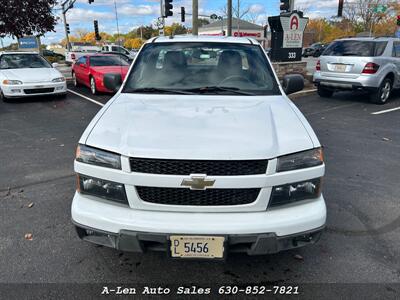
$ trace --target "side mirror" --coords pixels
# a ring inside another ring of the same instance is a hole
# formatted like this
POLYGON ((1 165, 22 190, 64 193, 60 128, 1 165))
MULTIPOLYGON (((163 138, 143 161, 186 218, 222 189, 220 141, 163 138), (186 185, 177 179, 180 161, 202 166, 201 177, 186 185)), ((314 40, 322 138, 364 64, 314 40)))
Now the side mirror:
POLYGON ((284 90, 287 95, 300 91, 304 89, 304 78, 302 75, 298 74, 288 74, 290 75, 285 75, 283 78, 283 84, 282 86, 284 90))
POLYGON ((105 74, 103 79, 104 85, 107 89, 113 92, 117 92, 121 86, 122 84, 122 79, 121 74, 109 73, 110 74, 105 74))
POLYGON ((52 67, 55 68, 59 67, 59 64, 57 63, 52 63, 52 67))
POLYGON ((81 63, 80 62, 79 66, 85 68, 87 66, 85 64, 81 63))

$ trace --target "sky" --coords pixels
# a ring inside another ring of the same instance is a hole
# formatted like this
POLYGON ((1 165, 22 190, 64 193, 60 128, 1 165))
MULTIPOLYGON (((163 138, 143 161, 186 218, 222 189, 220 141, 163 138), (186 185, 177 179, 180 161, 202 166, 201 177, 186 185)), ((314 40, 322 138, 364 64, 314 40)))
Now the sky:
MULTIPOLYGON (((99 30, 111 33, 117 33, 116 17, 115 13, 114 0, 94 0, 94 3, 88 5, 88 0, 77 0, 73 8, 67 12, 67 22, 70 26, 72 36, 79 30, 93 31, 93 20, 97 19, 99 23, 99 30)), ((120 32, 125 33, 142 25, 147 25, 154 24, 160 14, 160 0, 116 0, 120 32)), ((279 4, 280 0, 240 0, 240 7, 244 9, 249 8, 249 13, 256 21, 260 25, 266 24, 268 16, 279 14, 279 4)), ((313 18, 318 17, 329 17, 334 15, 337 11, 338 0, 295 0, 295 6, 306 12, 306 16, 313 18)), ((199 0, 199 14, 208 16, 212 14, 222 15, 226 4, 226 0, 199 0)), ((166 19, 168 24, 175 22, 180 22, 180 7, 184 5, 186 13, 191 14, 192 0, 173 0, 174 12, 174 16, 166 19)), ((64 36, 64 29, 61 17, 54 32, 46 34, 42 39, 42 43, 47 44, 59 42, 64 36)), ((191 18, 187 14, 186 18, 185 26, 191 27, 191 18)), ((61 10, 56 8, 54 11, 56 15, 61 16, 61 10)), ((4 38, 4 44, 9 44, 12 39, 4 38)), ((238 0, 233 0, 233 5, 236 6, 238 0)))

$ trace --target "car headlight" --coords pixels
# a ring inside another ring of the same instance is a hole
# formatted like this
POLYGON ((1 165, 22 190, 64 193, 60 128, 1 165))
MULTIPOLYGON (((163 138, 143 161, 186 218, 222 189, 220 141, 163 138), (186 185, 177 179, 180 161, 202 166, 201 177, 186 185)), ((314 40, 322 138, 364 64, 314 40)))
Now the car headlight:
POLYGON ((317 178, 304 181, 278 186, 273 187, 268 207, 273 207, 287 204, 303 200, 312 199, 318 198, 321 194, 322 182, 322 178, 317 178))
POLYGON ((51 81, 54 82, 65 82, 66 78, 65 80, 65 77, 57 77, 59 78, 55 78, 51 81))
POLYGON ((94 148, 84 145, 78 145, 76 152, 76 160, 80 162, 105 167, 117 169, 121 169, 121 162, 120 155, 110 152, 94 148))
POLYGON ((3 83, 5 85, 19 85, 23 84, 22 81, 16 80, 3 80, 2 84, 3 83))
POLYGON ((299 169, 313 167, 323 164, 323 152, 322 148, 317 148, 315 149, 309 150, 293 154, 282 156, 278 158, 277 167, 276 172, 280 172, 299 169))
POLYGON ((78 174, 77 177, 77 191, 82 194, 90 195, 102 198, 124 204, 128 204, 125 188, 124 184, 114 182, 106 180, 95 178, 89 176, 78 174))

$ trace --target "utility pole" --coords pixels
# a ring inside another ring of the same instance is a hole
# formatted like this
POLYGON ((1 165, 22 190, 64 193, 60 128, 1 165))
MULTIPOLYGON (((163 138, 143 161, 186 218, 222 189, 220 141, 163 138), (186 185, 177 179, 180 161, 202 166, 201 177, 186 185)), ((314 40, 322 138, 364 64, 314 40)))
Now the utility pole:
POLYGON ((198 0, 192 0, 192 34, 197 36, 198 34, 198 23, 199 25, 198 18, 198 0))
MULTIPOLYGON (((67 49, 69 52, 71 49, 70 43, 69 41, 68 28, 66 20, 66 14, 69 9, 73 8, 73 6, 76 1, 77 0, 66 0, 61 4, 62 10, 63 20, 65 32, 67 49)), ((92 0, 90 0, 89 3, 89 4, 94 1, 92 0)))
POLYGON ((232 0, 227 0, 227 32, 227 36, 232 36, 232 0))
POLYGON ((69 51, 71 50, 71 46, 70 44, 68 32, 66 18, 66 11, 64 6, 65 4, 66 3, 62 4, 62 13, 64 26, 65 32, 66 42, 67 50, 69 51))

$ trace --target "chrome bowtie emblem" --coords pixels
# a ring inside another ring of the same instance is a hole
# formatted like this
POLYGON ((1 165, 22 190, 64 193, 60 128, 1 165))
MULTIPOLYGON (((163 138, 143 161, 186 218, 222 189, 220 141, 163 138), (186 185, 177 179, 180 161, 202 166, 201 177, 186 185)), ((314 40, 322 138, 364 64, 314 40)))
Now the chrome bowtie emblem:
POLYGON ((209 187, 213 186, 215 182, 215 180, 207 179, 207 175, 199 174, 192 174, 191 176, 190 174, 190 179, 183 179, 181 186, 189 187, 192 190, 204 190, 209 187))

